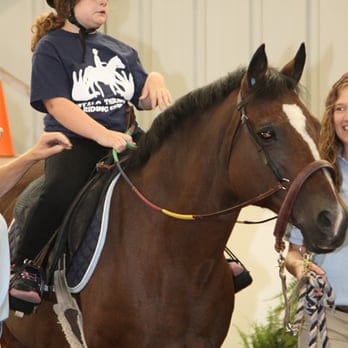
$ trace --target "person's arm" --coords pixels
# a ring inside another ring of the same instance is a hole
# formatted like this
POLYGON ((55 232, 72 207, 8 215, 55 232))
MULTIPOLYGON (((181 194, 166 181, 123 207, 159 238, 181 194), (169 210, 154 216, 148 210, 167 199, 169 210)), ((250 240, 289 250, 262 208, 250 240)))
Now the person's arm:
POLYGON ((120 152, 126 149, 128 143, 134 144, 131 136, 124 133, 110 130, 106 128, 87 114, 77 105, 68 99, 61 97, 57 97, 45 100, 44 99, 44 104, 48 112, 62 125, 73 132, 81 136, 95 141, 99 144, 106 147, 113 148, 120 152))
MULTIPOLYGON (((299 280, 303 277, 305 271, 304 266, 304 255, 307 251, 305 247, 301 245, 297 245, 289 242, 289 246, 285 261, 285 265, 287 270, 294 276, 299 280)), ((308 268, 314 272, 319 275, 323 275, 326 273, 319 266, 311 262, 310 261, 308 268)))
POLYGON ((71 144, 68 138, 60 132, 53 132, 51 133, 43 133, 36 144, 30 149, 23 154, 14 159, 2 166, 0 166, 0 197, 10 190, 26 172, 31 166, 40 160, 67 149, 71 149, 71 144))
POLYGON ((139 100, 139 107, 145 110, 150 110, 155 108, 158 106, 162 111, 172 103, 172 98, 170 93, 165 84, 164 77, 160 73, 156 72, 151 72, 148 76, 145 82, 144 86, 142 90, 142 94, 139 100))

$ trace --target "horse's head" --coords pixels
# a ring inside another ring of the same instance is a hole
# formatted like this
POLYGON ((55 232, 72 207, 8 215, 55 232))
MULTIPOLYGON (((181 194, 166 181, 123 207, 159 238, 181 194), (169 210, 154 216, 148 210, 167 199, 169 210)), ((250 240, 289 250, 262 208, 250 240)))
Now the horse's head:
POLYGON ((142 187, 153 187, 149 192, 150 196, 161 195, 157 200, 163 202, 170 200, 170 209, 174 211, 195 211, 204 213, 217 212, 213 214, 196 214, 214 216, 234 212, 229 221, 235 221, 241 206, 253 204, 268 208, 278 213, 289 190, 297 193, 285 201, 290 212, 288 220, 302 230, 307 247, 314 251, 331 251, 342 243, 348 221, 347 213, 334 187, 330 169, 308 165, 319 160, 318 144, 320 125, 318 120, 312 116, 298 96, 299 84, 305 61, 305 48, 302 44, 295 57, 279 71, 268 66, 264 44, 255 52, 247 68, 241 68, 223 78, 189 93, 178 100, 155 119, 149 131, 140 139, 137 150, 128 165, 129 170, 144 167, 137 179, 142 187), (293 181, 299 186, 294 191, 293 181), (158 186, 166 188, 158 192, 158 186), (295 180, 299 176, 306 179, 295 180))
POLYGON ((320 124, 310 113, 300 99, 297 92, 305 61, 305 47, 302 43, 295 57, 279 71, 268 66, 264 45, 260 46, 253 56, 241 82, 239 91, 236 91, 239 123, 234 126, 233 145, 230 156, 230 172, 232 176, 231 181, 236 182, 244 181, 244 185, 234 186, 240 200, 245 200, 256 192, 262 193, 273 183, 279 182, 283 184, 286 189, 256 203, 278 213, 282 203, 291 185, 300 174, 305 176, 295 196, 291 198, 292 203, 285 208, 292 210, 289 214, 289 221, 301 229, 307 249, 317 252, 328 252, 339 246, 343 242, 348 221, 345 207, 335 190, 330 170, 320 166, 311 172, 303 171, 311 162, 319 160, 318 143, 320 124), (237 173, 235 169, 235 163, 242 163, 243 172, 237 173))

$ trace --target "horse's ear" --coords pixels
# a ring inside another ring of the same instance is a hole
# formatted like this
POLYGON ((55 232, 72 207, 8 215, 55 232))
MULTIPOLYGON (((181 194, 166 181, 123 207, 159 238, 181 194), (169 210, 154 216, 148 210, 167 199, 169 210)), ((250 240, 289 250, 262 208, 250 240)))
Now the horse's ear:
POLYGON ((248 67, 246 75, 243 80, 241 88, 244 95, 247 91, 247 90, 253 87, 260 81, 264 78, 268 67, 268 63, 265 51, 265 44, 262 44, 256 51, 252 57, 248 67))
POLYGON ((288 76, 292 78, 296 81, 299 82, 300 79, 302 75, 305 63, 306 55, 305 45, 306 44, 302 43, 296 54, 295 58, 292 60, 282 68, 281 73, 288 76))

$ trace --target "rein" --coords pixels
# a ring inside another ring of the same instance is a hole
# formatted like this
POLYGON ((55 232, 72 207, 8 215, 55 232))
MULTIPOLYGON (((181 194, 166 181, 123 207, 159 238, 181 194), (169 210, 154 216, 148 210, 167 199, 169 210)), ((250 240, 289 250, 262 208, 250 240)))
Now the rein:
POLYGON ((265 163, 269 166, 272 172, 278 181, 276 185, 272 187, 267 191, 234 206, 224 209, 209 213, 202 214, 191 214, 175 212, 161 207, 143 195, 135 185, 131 181, 126 174, 120 164, 117 152, 114 148, 112 151, 114 161, 120 173, 135 194, 147 205, 154 210, 162 213, 167 216, 181 220, 200 220, 202 219, 226 215, 231 213, 237 209, 240 209, 249 205, 253 205, 258 202, 282 190, 288 189, 283 185, 289 182, 289 179, 283 178, 280 177, 275 167, 268 154, 264 149, 258 140, 251 124, 246 114, 245 109, 246 102, 241 98, 241 94, 239 92, 238 97, 237 109, 240 113, 240 118, 233 135, 232 143, 241 125, 246 125, 248 132, 258 146, 258 152, 262 152, 265 159, 265 163))
MULTIPOLYGON (((172 218, 189 221, 221 216, 229 214, 236 210, 256 203, 282 190, 289 189, 283 184, 289 183, 289 179, 281 177, 269 155, 265 150, 257 137, 253 127, 246 113, 245 109, 247 102, 242 97, 239 91, 237 99, 237 108, 240 113, 240 118, 233 135, 232 143, 241 125, 245 125, 248 131, 258 148, 258 152, 262 154, 266 164, 271 170, 277 180, 277 184, 265 192, 258 195, 257 196, 228 208, 208 213, 200 213, 192 214, 176 212, 161 207, 143 195, 140 191, 131 181, 121 166, 116 149, 112 149, 112 153, 114 161, 121 175, 132 190, 144 203, 152 209, 172 218)), ((311 163, 302 170, 290 186, 290 189, 284 200, 280 210, 274 234, 276 238, 276 250, 279 251, 283 236, 285 231, 285 227, 295 200, 300 189, 305 181, 311 174, 320 169, 326 167, 333 169, 329 162, 321 160, 317 161, 311 163)), ((134 145, 130 146, 134 150, 134 145)))
POLYGON ((138 189, 130 180, 127 175, 124 171, 120 164, 117 153, 115 149, 113 149, 112 152, 115 162, 120 173, 135 194, 147 205, 154 210, 162 213, 167 216, 177 219, 182 220, 201 220, 201 219, 219 216, 226 215, 234 211, 234 210, 242 208, 246 206, 251 205, 272 195, 281 190, 283 190, 286 188, 280 183, 279 183, 265 192, 254 197, 248 200, 231 207, 213 212, 204 214, 190 214, 174 212, 168 209, 162 208, 144 196, 138 189))

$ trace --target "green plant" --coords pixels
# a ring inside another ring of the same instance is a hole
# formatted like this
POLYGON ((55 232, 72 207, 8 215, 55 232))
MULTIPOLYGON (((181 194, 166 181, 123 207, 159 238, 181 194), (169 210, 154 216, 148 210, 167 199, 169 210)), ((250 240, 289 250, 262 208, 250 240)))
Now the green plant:
MULTIPOLYGON (((285 330, 283 322, 284 312, 284 305, 282 301, 282 296, 281 294, 277 296, 280 300, 280 304, 274 308, 268 310, 265 323, 252 323, 252 331, 249 335, 237 328, 239 334, 242 340, 243 348, 297 348, 297 336, 293 336, 285 330)), ((296 281, 293 281, 289 286, 287 290, 288 295, 292 292, 296 285, 296 281)), ((296 299, 291 297, 291 302, 295 303, 296 299)), ((291 316, 292 318, 294 313, 293 312, 291 316)))
POLYGON ((248 335, 240 330, 238 329, 239 334, 242 339, 243 347, 246 348, 295 348, 297 345, 297 338, 285 331, 283 324, 282 319, 279 318, 279 314, 274 311, 275 310, 270 310, 268 313, 265 324, 254 323, 252 324, 253 332, 248 335))

